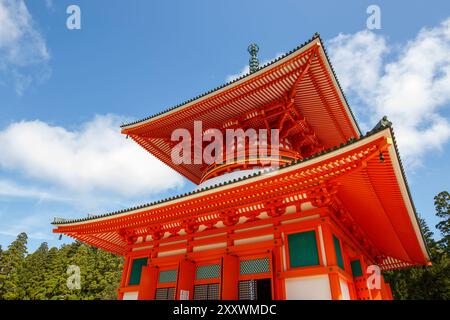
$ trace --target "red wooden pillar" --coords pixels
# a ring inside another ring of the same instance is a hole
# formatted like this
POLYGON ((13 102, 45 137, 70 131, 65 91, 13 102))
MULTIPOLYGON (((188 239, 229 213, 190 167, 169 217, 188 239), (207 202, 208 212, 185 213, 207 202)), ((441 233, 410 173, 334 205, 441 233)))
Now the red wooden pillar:
POLYGON ((386 284, 384 280, 384 278, 380 273, 380 287, 379 289, 375 288, 370 290, 371 291, 372 299, 375 300, 392 300, 390 299, 389 299, 388 294, 386 288, 386 284))
POLYGON ((332 272, 328 274, 329 278, 331 293, 332 299, 335 300, 342 300, 342 292, 341 292, 339 276, 337 272, 332 272))
POLYGON ((138 296, 138 300, 153 300, 155 299, 157 283, 158 279, 158 269, 154 266, 143 266, 142 269, 139 288, 138 296))
POLYGON ((386 282, 385 284, 384 278, 385 277, 381 276, 381 299, 384 300, 392 300, 390 299, 389 299, 387 289, 386 282))
POLYGON ((273 265, 273 283, 274 291, 273 289, 274 295, 274 300, 286 300, 285 293, 285 284, 284 280, 281 276, 283 271, 282 250, 281 243, 281 239, 277 239, 277 244, 273 249, 272 253, 273 265))
POLYGON ((350 299, 353 300, 358 300, 358 297, 356 291, 354 280, 352 282, 348 282, 349 291, 350 295, 350 299))
POLYGON ((358 258, 360 262, 362 272, 362 276, 356 277, 354 277, 355 287, 357 295, 358 300, 372 300, 371 289, 370 291, 367 285, 367 265, 363 256, 361 254, 358 258))
POLYGON ((384 299, 389 300, 393 300, 393 297, 391 288, 389 283, 385 283, 385 290, 386 298, 384 299))
POLYGON ((327 261, 328 274, 332 300, 342 300, 342 294, 340 286, 339 275, 337 271, 338 269, 336 252, 334 246, 333 235, 330 224, 327 221, 321 224, 324 242, 326 259, 327 261))
MULTIPOLYGON (((180 300, 182 298, 181 294, 187 294, 187 299, 192 301, 193 297, 194 286, 195 274, 195 265, 192 261, 186 260, 182 260, 179 264, 178 273, 178 277, 176 295, 176 300, 180 300)), ((185 295, 182 299, 186 299, 185 295)))
POLYGON ((229 255, 225 255, 222 260, 222 300, 238 300, 238 290, 239 268, 239 259, 235 256, 229 255))
POLYGON ((130 261, 130 257, 129 256, 124 258, 124 261, 122 274, 121 281, 118 293, 118 300, 123 300, 123 292, 121 292, 121 289, 126 286, 126 284, 128 273, 129 265, 130 261))

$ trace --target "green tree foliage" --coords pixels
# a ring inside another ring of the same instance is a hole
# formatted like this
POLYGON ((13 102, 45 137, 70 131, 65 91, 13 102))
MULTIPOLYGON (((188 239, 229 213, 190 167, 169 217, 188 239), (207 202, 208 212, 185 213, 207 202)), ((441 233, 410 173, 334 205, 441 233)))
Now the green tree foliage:
POLYGON ((449 235, 450 199, 448 191, 445 191, 438 194, 435 198, 436 215, 442 219, 435 227, 440 231, 443 238, 436 242, 433 237, 433 233, 423 219, 419 217, 419 222, 425 241, 427 244, 432 264, 431 266, 423 266, 410 268, 402 270, 396 270, 383 273, 386 281, 390 283, 394 298, 403 300, 442 299, 450 299, 450 278, 449 235))
POLYGON ((46 269, 47 265, 47 258, 49 249, 47 243, 44 242, 33 254, 28 255, 25 259, 19 275, 20 298, 23 299, 45 299, 45 294, 44 289, 40 284, 43 283, 45 274, 41 271, 46 269))
POLYGON ((11 243, 6 251, 2 253, 0 264, 0 297, 7 299, 19 299, 21 289, 19 285, 20 280, 19 279, 20 275, 27 251, 27 236, 24 232, 18 235, 16 240, 11 243))
MULTIPOLYGON (((3 252, 0 246, 0 299, 59 300, 63 299, 72 300, 116 299, 121 276, 123 262, 122 258, 82 243, 78 241, 70 244, 62 245, 59 249, 54 247, 49 249, 47 243, 43 243, 35 252, 27 255, 27 237, 26 233, 21 233, 3 252), (70 275, 66 273, 70 265, 77 265, 80 270, 80 289, 68 289, 67 282, 70 275)), ((435 198, 436 215, 442 220, 435 227, 440 231, 442 238, 438 241, 434 240, 433 233, 423 219, 419 218, 419 223, 429 250, 432 266, 415 267, 402 270, 389 271, 384 273, 385 280, 390 283, 394 298, 399 299, 450 299, 450 261, 449 257, 450 197, 448 191, 440 192, 435 198)))
POLYGON ((26 234, 21 234, 0 257, 0 299, 50 300, 58 300, 65 299, 69 300, 117 299, 117 290, 120 280, 122 268, 122 258, 76 241, 72 244, 62 245, 59 249, 54 247, 49 249, 47 243, 42 243, 38 249, 31 254, 26 255, 26 234), (69 289, 66 282, 70 276, 67 272, 69 265, 74 265, 80 267, 80 289, 69 289))
POLYGON ((450 195, 448 191, 443 191, 438 194, 434 199, 435 200, 434 204, 436 209, 436 215, 442 219, 435 227, 440 231, 442 238, 439 244, 442 248, 446 250, 447 254, 449 254, 450 242, 450 195))

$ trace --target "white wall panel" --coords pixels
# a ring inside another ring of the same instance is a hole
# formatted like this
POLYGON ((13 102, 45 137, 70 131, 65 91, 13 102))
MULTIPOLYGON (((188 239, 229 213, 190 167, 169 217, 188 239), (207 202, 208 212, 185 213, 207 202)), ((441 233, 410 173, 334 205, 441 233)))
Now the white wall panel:
POLYGON ((342 279, 340 279, 340 287, 342 295, 342 300, 350 300, 350 296, 349 289, 348 285, 346 281, 342 279))
POLYGON ((138 300, 138 293, 137 291, 135 292, 125 292, 123 296, 123 300, 138 300))
POLYGON ((321 275, 317 276, 314 276, 285 279, 286 297, 287 300, 331 300, 331 292, 330 288, 329 279, 327 275, 321 275))

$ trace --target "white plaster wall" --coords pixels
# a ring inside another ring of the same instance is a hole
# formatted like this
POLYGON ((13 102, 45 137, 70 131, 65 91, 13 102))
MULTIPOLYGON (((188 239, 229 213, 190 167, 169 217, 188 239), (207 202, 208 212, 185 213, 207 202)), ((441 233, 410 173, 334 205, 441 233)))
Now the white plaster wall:
POLYGON ((286 298, 288 300, 331 300, 331 293, 328 275, 317 275, 319 276, 314 276, 295 278, 290 278, 285 280, 286 298))
POLYGON ((350 296, 349 289, 348 285, 346 281, 342 279, 339 279, 341 292, 342 294, 342 300, 350 300, 350 296))
POLYGON ((263 241, 272 240, 274 239, 274 235, 272 234, 268 235, 247 238, 236 240, 234 240, 234 245, 240 245, 254 243, 263 241))
POLYGON ((123 296, 123 300, 138 300, 138 292, 125 292, 123 296))
POLYGON ((207 245, 197 246, 193 247, 193 252, 198 252, 206 250, 215 249, 220 248, 227 247, 227 243, 225 242, 218 242, 220 243, 215 243, 207 245))
POLYGON ((312 202, 305 202, 301 204, 301 211, 305 211, 310 210, 315 208, 317 208, 310 203, 312 202))
POLYGON ((292 206, 287 206, 286 208, 286 212, 284 213, 288 214, 292 214, 297 212, 296 206, 294 205, 290 205, 292 206))
POLYGON ((178 254, 183 254, 187 252, 186 248, 184 248, 180 249, 167 251, 163 251, 158 253, 158 257, 165 257, 178 254))

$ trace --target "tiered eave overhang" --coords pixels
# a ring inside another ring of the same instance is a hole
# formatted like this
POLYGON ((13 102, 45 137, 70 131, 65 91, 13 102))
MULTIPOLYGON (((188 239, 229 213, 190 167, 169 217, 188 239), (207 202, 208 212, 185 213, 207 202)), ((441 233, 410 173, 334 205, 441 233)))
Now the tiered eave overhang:
MULTIPOLYGON (((298 48, 256 71, 198 97, 149 118, 122 126, 122 132, 130 137, 149 152, 196 184, 200 183, 206 171, 205 166, 200 164, 186 164, 176 165, 172 162, 171 153, 174 143, 171 139, 171 135, 174 130, 183 128, 193 132, 194 121, 201 121, 204 129, 211 128, 221 129, 228 121, 238 119, 250 122, 253 129, 263 125, 262 115, 265 109, 281 102, 287 103, 292 99, 295 111, 314 133, 322 146, 326 149, 360 136, 360 131, 334 73, 320 38, 316 36, 298 48)), ((300 133, 295 128, 289 132, 294 137, 300 133)))
POLYGON ((417 220, 392 133, 391 128, 382 128, 365 136, 311 158, 295 162, 278 170, 244 178, 234 182, 213 187, 121 212, 79 220, 56 222, 54 232, 67 234, 72 237, 118 254, 126 254, 128 244, 124 238, 127 230, 133 230, 135 236, 145 236, 157 229, 164 234, 175 234, 184 228, 197 224, 212 225, 229 218, 245 216, 248 207, 263 209, 269 200, 275 199, 317 202, 314 197, 318 189, 336 188, 336 195, 343 207, 347 209, 354 224, 358 226, 380 254, 385 257, 385 268, 394 268, 399 265, 426 264, 429 260, 427 250, 417 220), (230 213, 230 209, 237 210, 230 213))

